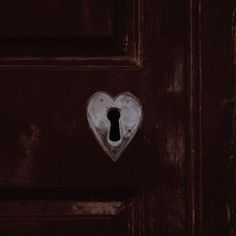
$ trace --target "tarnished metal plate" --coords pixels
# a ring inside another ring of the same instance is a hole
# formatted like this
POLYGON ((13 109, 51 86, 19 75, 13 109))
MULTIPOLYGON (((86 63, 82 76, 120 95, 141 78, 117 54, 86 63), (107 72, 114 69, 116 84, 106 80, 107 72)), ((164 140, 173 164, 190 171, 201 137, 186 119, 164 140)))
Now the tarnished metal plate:
POLYGON ((104 92, 98 92, 91 96, 88 102, 87 111, 87 115, 89 126, 93 132, 97 140, 103 149, 113 161, 117 160, 128 145, 134 136, 140 126, 142 119, 142 108, 141 104, 137 98, 132 94, 128 92, 123 93, 113 98, 108 94, 104 92), (109 134, 111 129, 111 123, 107 116, 108 112, 113 108, 118 110, 120 113, 119 122, 118 127, 119 125, 120 139, 117 141, 111 141, 109 134))

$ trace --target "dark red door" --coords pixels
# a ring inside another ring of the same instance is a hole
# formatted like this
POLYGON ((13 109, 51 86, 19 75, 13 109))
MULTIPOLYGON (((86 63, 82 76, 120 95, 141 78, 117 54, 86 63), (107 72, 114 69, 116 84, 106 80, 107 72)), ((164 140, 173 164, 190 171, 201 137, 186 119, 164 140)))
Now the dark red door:
POLYGON ((0 188, 0 236, 76 236, 105 236, 229 235, 232 218, 229 210, 228 165, 228 141, 231 136, 219 131, 225 122, 220 109, 225 98, 230 97, 232 84, 232 25, 233 7, 230 1, 225 1, 165 0, 49 0, 34 1, 28 0, 0 0, 0 188), (89 128, 86 109, 89 98, 98 91, 103 91, 114 97, 125 92, 131 93, 138 98, 143 108, 143 118, 141 126, 133 139, 117 161, 113 162, 102 149, 89 128))

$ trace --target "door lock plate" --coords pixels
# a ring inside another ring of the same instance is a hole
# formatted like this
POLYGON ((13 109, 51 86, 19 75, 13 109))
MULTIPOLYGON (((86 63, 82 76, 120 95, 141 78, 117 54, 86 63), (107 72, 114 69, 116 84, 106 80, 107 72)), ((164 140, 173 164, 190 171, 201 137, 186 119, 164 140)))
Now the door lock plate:
POLYGON ((140 126, 142 119, 142 108, 141 104, 137 98, 132 94, 128 92, 123 93, 113 98, 108 94, 104 92, 98 92, 91 96, 88 102, 87 111, 87 117, 90 129, 92 130, 95 137, 103 149, 113 161, 117 160, 133 138, 137 131, 140 126))

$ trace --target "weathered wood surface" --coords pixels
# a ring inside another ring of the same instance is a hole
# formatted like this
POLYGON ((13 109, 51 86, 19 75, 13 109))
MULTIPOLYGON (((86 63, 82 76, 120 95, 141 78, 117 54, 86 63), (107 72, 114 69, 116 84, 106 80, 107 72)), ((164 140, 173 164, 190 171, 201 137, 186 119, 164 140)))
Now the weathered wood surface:
MULTIPOLYGON (((61 33, 56 27, 55 32, 48 31, 55 22, 48 25, 40 23, 38 30, 28 31, 30 25, 22 25, 27 31, 26 40, 15 42, 5 37, 17 33, 15 22, 6 16, 10 6, 4 1, 0 1, 1 10, 0 19, 7 19, 12 28, 0 30, 1 51, 0 60, 0 189, 0 233, 4 235, 87 235, 145 236, 168 235, 182 236, 187 235, 229 235, 231 226, 227 209, 230 199, 228 150, 230 137, 229 131, 232 126, 232 118, 225 118, 224 102, 232 97, 232 25, 233 5, 232 1, 170 0, 131 0, 113 1, 101 1, 106 3, 104 7, 91 5, 95 0, 81 1, 84 11, 78 24, 86 24, 77 32, 80 37, 84 35, 92 37, 91 41, 71 39, 67 26, 61 33), (129 146, 116 163, 112 162, 100 148, 89 129, 86 117, 86 106, 88 98, 97 91, 105 91, 114 96, 128 90, 140 99, 143 107, 144 115, 142 126, 129 146), (65 216, 76 214, 70 211, 75 202, 81 202, 78 218, 65 216), (66 39, 52 39, 50 33, 69 35, 66 39), (42 38, 31 41, 27 38, 31 33, 35 37, 40 32, 44 34, 42 38), (126 206, 114 214, 114 202, 126 206), (51 209, 56 214, 46 218, 51 209), (104 18, 97 20, 98 14, 102 14, 104 18), (88 217, 88 212, 95 212, 95 215, 88 217), (47 25, 46 32, 39 27, 47 25), (99 33, 106 37, 99 38, 99 33), (104 20, 107 24, 101 25, 104 20)), ((53 1, 65 14, 68 7, 62 8, 63 1, 53 1)), ((19 1, 9 15, 23 5, 19 1)), ((46 10, 44 19, 50 19, 46 10)), ((38 4, 30 1, 32 8, 38 4)))

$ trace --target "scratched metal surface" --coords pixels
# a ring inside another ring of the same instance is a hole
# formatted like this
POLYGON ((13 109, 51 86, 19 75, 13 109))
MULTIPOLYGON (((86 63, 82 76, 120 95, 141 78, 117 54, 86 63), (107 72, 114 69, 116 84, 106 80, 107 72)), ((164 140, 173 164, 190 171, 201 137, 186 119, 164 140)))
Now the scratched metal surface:
POLYGON ((134 137, 141 124, 142 120, 142 106, 140 102, 133 94, 126 92, 120 94, 113 98, 109 94, 102 92, 97 92, 89 98, 87 106, 87 115, 88 123, 92 132, 93 132, 94 136, 102 148, 113 161, 117 161, 118 159, 134 137), (113 111, 111 110, 114 109, 118 112, 117 115, 115 131, 112 127, 114 124, 114 117, 113 121, 109 119, 108 114, 113 111), (114 135, 117 135, 116 139, 114 141, 114 135))

